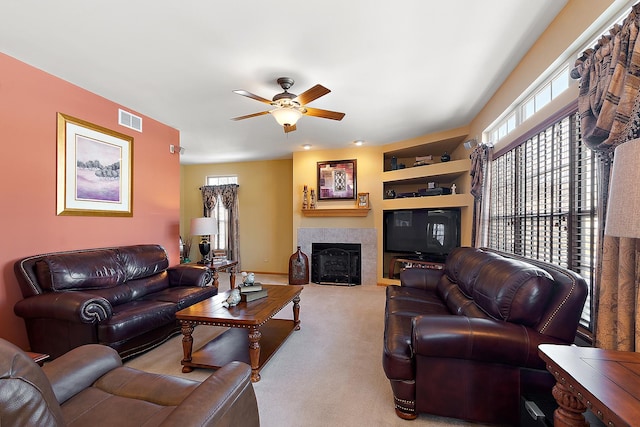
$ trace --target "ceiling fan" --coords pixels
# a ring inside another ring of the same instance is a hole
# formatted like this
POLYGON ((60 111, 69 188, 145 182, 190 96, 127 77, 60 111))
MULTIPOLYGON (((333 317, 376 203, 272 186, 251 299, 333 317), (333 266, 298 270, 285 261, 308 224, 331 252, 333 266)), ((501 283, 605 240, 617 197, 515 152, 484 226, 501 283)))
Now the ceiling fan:
POLYGON ((294 83, 294 79, 287 77, 277 78, 277 82, 284 91, 274 96, 272 100, 269 100, 244 90, 234 90, 233 92, 253 99, 275 107, 274 109, 270 110, 238 117, 232 118, 232 120, 241 120, 267 114, 271 114, 280 125, 284 127, 284 132, 288 133, 296 130, 296 123, 301 116, 305 115, 335 120, 342 120, 346 113, 337 112, 309 107, 305 106, 312 101, 329 93, 330 90, 318 84, 299 95, 288 92, 288 91, 294 83))

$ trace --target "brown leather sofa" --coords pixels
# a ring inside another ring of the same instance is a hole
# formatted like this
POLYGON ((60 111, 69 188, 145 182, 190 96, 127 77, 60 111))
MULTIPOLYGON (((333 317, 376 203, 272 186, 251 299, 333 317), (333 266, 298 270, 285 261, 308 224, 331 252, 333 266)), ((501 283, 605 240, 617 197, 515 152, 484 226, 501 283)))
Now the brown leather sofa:
POLYGON ((116 351, 106 346, 93 344, 78 347, 40 368, 26 353, 10 343, 0 338, 0 426, 67 426, 82 427, 119 426, 212 426, 223 427, 236 426, 259 427, 259 416, 255 393, 250 379, 251 371, 249 366, 240 362, 232 362, 218 370, 202 382, 164 375, 148 373, 124 366, 116 351))
POLYGON ((212 272, 205 267, 193 265, 177 265, 170 268, 166 251, 160 245, 135 245, 129 246, 50 253, 23 258, 14 263, 14 268, 24 299, 15 304, 14 312, 25 320, 31 351, 45 353, 55 358, 80 345, 94 343, 107 345, 117 350, 121 357, 128 358, 160 344, 181 331, 175 316, 177 311, 217 294, 218 289, 210 285, 212 278, 212 272))
POLYGON ((577 274, 557 266, 487 249, 457 248, 447 257, 443 270, 408 268, 400 273, 400 286, 387 286, 385 317, 383 367, 392 387, 397 415, 405 419, 414 419, 419 412, 477 422, 513 425, 518 425, 520 395, 550 393, 554 382, 538 355, 538 345, 542 343, 567 344, 573 343, 587 293, 587 284, 577 274))

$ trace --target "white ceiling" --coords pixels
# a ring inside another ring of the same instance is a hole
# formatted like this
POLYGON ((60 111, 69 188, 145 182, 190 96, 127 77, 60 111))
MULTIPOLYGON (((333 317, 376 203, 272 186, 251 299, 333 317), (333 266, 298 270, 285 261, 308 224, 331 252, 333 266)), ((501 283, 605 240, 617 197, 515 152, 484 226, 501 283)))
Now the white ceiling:
POLYGON ((164 0, 57 1, 5 0, 0 8, 0 51, 179 130, 184 151, 181 164, 209 163, 288 158, 305 143, 316 149, 344 148, 357 139, 378 145, 466 125, 474 117, 565 4, 567 0, 406 0, 386 1, 344 0, 298 1, 237 0, 229 1, 195 0, 183 2, 164 0), (237 122, 229 119, 269 109, 267 105, 231 92, 240 88, 269 99, 281 91, 275 80, 283 75, 296 79, 291 92, 299 94, 318 83, 333 91, 309 104, 313 107, 347 113, 342 122, 303 115, 295 131, 286 135, 269 114, 237 122))

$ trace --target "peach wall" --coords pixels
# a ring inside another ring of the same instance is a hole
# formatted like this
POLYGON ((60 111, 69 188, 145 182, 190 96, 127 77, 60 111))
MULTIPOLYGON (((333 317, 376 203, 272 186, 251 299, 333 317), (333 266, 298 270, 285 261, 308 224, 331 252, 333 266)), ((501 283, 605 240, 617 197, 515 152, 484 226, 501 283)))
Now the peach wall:
POLYGON ((0 258, 1 279, 0 290, 0 336, 26 349, 28 345, 23 320, 13 314, 13 305, 22 298, 13 271, 13 264, 19 258, 35 254, 63 250, 147 243, 159 243, 167 249, 172 264, 178 262, 180 191, 180 173, 179 156, 169 153, 169 144, 179 145, 179 131, 0 53, 0 134, 3 152, 0 158, 2 208, 0 258), (133 218, 106 217, 56 216, 56 117, 57 111, 133 137, 133 218), (117 124, 118 107, 143 117, 143 133, 134 131, 117 124))

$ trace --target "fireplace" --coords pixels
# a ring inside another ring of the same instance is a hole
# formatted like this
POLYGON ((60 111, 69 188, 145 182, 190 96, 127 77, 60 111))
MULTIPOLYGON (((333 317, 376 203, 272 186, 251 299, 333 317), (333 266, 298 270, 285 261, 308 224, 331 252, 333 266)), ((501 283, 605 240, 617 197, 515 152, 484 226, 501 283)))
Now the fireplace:
POLYGON ((311 281, 315 283, 322 284, 357 285, 361 285, 361 245, 349 243, 312 243, 312 274, 311 281))
MULTIPOLYGON (((376 228, 308 228, 302 227, 297 229, 297 244, 301 249, 309 257, 310 265, 312 260, 312 243, 330 243, 334 242, 360 244, 361 250, 360 264, 361 286, 375 286, 377 283, 377 266, 378 258, 377 243, 378 237, 376 228)), ((313 278, 313 267, 311 264, 310 275, 313 278)))

